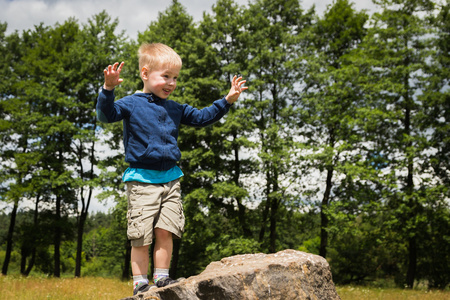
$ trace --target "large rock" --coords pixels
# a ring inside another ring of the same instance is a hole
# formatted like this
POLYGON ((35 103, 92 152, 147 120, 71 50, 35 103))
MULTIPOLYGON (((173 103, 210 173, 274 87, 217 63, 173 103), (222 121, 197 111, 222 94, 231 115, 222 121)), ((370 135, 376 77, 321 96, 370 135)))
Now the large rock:
POLYGON ((124 299, 122 300, 144 299, 177 300, 177 299, 190 300, 200 299, 209 300, 232 300, 236 299, 261 300, 267 299, 274 300, 306 299, 315 300, 323 299, 328 300, 340 299, 335 289, 329 266, 326 260, 319 256, 293 250, 286 250, 273 254, 253 254, 239 255, 223 259, 218 262, 211 263, 200 275, 190 277, 178 283, 163 288, 153 289, 146 293, 124 299))

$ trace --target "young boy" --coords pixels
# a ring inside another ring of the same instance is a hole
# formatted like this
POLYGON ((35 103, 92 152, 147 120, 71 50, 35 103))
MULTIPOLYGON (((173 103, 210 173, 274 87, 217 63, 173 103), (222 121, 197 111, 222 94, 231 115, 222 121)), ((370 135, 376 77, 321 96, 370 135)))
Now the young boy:
POLYGON ((209 125, 219 120, 228 112, 229 108, 247 88, 242 86, 246 81, 234 75, 229 93, 223 98, 214 102, 211 106, 199 110, 186 104, 182 105, 167 99, 175 89, 182 64, 180 56, 171 48, 163 44, 155 44, 143 44, 139 50, 139 60, 140 76, 144 85, 143 92, 138 92, 114 102, 115 97, 113 91, 123 80, 120 75, 124 63, 109 65, 104 71, 105 82, 98 97, 97 116, 100 121, 108 123, 123 120, 125 157, 125 161, 129 163, 129 167, 122 176, 127 185, 128 209, 127 215, 128 221, 127 235, 132 244, 131 261, 134 285, 134 295, 147 291, 154 287, 161 287, 177 282, 169 277, 169 270, 173 246, 173 238, 180 238, 184 229, 184 217, 181 199, 179 178, 184 175, 177 164, 182 155, 177 145, 179 124, 201 127, 209 125), (155 268, 153 278, 154 284, 150 284, 147 278, 149 262, 149 246, 155 238, 155 244, 153 256, 155 268))

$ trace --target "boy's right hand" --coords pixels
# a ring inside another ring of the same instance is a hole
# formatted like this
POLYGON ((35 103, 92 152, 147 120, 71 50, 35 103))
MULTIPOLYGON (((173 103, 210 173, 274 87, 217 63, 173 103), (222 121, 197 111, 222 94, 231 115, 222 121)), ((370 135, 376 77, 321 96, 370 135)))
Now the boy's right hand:
POLYGON ((124 62, 123 62, 119 65, 118 61, 111 66, 110 64, 107 68, 104 69, 104 74, 105 80, 103 88, 110 91, 114 89, 115 87, 123 82, 123 79, 120 78, 120 75, 124 62))

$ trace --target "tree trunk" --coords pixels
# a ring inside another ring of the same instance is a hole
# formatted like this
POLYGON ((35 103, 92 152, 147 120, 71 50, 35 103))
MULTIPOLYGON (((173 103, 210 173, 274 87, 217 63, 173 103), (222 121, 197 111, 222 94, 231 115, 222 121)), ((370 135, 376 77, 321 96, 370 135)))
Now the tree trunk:
POLYGON ((155 252, 155 242, 153 241, 149 248, 150 248, 150 254, 149 252, 150 258, 150 270, 149 275, 153 274, 153 272, 155 268, 154 254, 155 252))
POLYGON ((181 240, 179 239, 174 239, 173 242, 173 253, 170 268, 170 277, 176 279, 177 277, 177 270, 179 259, 179 252, 181 244, 181 240))
POLYGON ((269 252, 274 253, 276 252, 276 239, 277 237, 276 232, 276 228, 277 218, 278 212, 279 200, 275 199, 272 199, 271 204, 270 226, 270 241, 269 252))
MULTIPOLYGON (((86 200, 83 194, 84 188, 82 187, 80 192, 82 205, 79 222, 78 224, 77 241, 76 261, 75 270, 75 277, 81 277, 82 249, 84 229, 84 226, 87 219, 90 203, 92 197, 93 189, 91 185, 89 188, 89 194, 86 200)), ((95 139, 91 145, 89 155, 90 164, 89 177, 89 181, 92 181, 94 177, 95 151, 95 139)), ((78 155, 80 172, 81 176, 83 176, 84 172, 83 164, 82 160, 83 156, 83 148, 81 142, 78 155)), ((97 126, 96 117, 93 120, 94 127, 93 128, 93 132, 97 131, 96 130, 97 126)))
POLYGON ((61 223, 61 197, 59 194, 56 198, 56 202, 55 223, 54 246, 54 276, 56 277, 60 277, 60 248, 62 232, 61 223))
POLYGON ((129 280, 131 272, 130 264, 131 258, 131 244, 130 240, 127 239, 126 245, 125 249, 124 266, 122 274, 122 280, 129 280))
POLYGON ((31 245, 26 242, 25 241, 21 247, 21 257, 20 272, 23 276, 25 274, 27 258, 31 253, 31 251, 29 247, 31 245))
POLYGON ((75 277, 80 277, 81 275, 82 249, 83 235, 85 222, 87 218, 88 213, 86 209, 85 211, 84 204, 83 206, 78 223, 77 234, 77 243, 76 258, 75 273, 75 277))
MULTIPOLYGON (((25 276, 28 276, 34 266, 36 257, 36 251, 37 247, 36 240, 37 240, 35 235, 33 235, 33 241, 31 247, 31 257, 27 267, 22 274, 25 276)), ((33 225, 34 223, 34 228, 38 228, 39 203, 40 197, 40 192, 36 197, 35 209, 34 214, 34 218, 33 225)))
POLYGON ((408 258, 408 268, 407 272, 406 283, 407 287, 411 289, 414 287, 414 283, 416 274, 417 262, 417 243, 416 236, 414 236, 409 239, 408 244, 408 249, 409 253, 408 258))
POLYGON ((33 246, 30 260, 26 269, 25 268, 25 272, 23 274, 24 276, 28 276, 29 275, 31 271, 34 266, 36 258, 36 246, 33 246))
POLYGON ((12 248, 13 240, 13 236, 18 206, 18 200, 15 200, 14 203, 13 209, 11 213, 10 223, 9 226, 7 238, 7 244, 5 256, 4 261, 2 268, 2 273, 3 275, 7 275, 7 273, 11 257, 12 248))
POLYGON ((238 216, 239 220, 242 230, 244 237, 249 238, 252 236, 251 231, 248 226, 246 219, 246 209, 245 205, 242 204, 242 198, 238 197, 236 198, 238 209, 238 216))
POLYGON ((267 199, 265 207, 263 213, 262 222, 260 231, 259 236, 259 242, 262 243, 264 239, 265 231, 267 225, 266 223, 269 212, 271 205, 271 198, 269 197, 270 191, 270 185, 269 183, 270 175, 268 171, 266 174, 267 185, 266 183, 266 197, 267 199))
MULTIPOLYGON (((411 235, 408 239, 408 266, 406 280, 406 286, 411 289, 414 287, 414 283, 416 275, 417 263, 417 240, 415 232, 410 232, 411 235)), ((414 220, 416 217, 417 208, 417 204, 413 196, 411 196, 413 191, 413 175, 412 164, 411 162, 408 168, 407 185, 407 193, 410 198, 409 204, 411 211, 408 217, 409 220, 414 220)), ((415 231, 415 224, 412 230, 415 231)))
MULTIPOLYGON (((406 286, 411 289, 413 288, 416 274, 417 262, 417 246, 416 235, 413 231, 408 239, 408 266, 406 280, 406 286)), ((416 217, 417 205, 415 198, 412 196, 414 188, 413 175, 414 172, 413 159, 406 153, 407 158, 408 170, 406 186, 406 193, 409 198, 409 206, 411 210, 410 215, 406 218, 413 221, 416 217)), ((412 104, 410 99, 407 94, 405 97, 406 106, 405 113, 405 133, 409 136, 411 132, 411 108, 412 104)), ((411 148, 413 143, 409 142, 407 144, 407 148, 411 148)), ((407 80, 405 78, 405 86, 408 86, 407 80)), ((415 223, 413 229, 415 232, 415 223)))
MULTIPOLYGON (((248 237, 247 238, 251 237, 251 232, 247 224, 245 215, 246 211, 246 207, 242 204, 242 198, 240 197, 236 197, 236 199, 238 210, 238 219, 241 226, 244 237, 248 237)), ((236 143, 234 146, 234 176, 233 180, 236 186, 240 186, 239 180, 240 178, 240 173, 241 165, 239 155, 239 147, 236 143)), ((233 134, 233 140, 237 140, 237 135, 234 131, 233 134)))
POLYGON ((260 231, 259 236, 259 242, 262 243, 264 239, 265 234, 266 224, 267 219, 271 204, 271 202, 269 198, 268 197, 263 213, 262 222, 260 231))
POLYGON ((327 167, 327 172, 326 187, 324 195, 322 201, 320 209, 321 209, 321 229, 320 236, 321 238, 319 251, 319 255, 325 258, 327 254, 328 238, 328 225, 329 221, 326 210, 329 204, 330 197, 332 185, 332 178, 334 169, 333 166, 327 167))

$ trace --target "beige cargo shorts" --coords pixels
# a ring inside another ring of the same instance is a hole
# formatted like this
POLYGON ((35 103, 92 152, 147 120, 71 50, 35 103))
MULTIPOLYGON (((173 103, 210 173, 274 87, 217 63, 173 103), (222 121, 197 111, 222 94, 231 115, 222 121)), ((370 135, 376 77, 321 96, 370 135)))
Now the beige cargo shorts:
POLYGON ((185 219, 181 200, 180 183, 178 178, 177 180, 162 184, 152 184, 133 181, 127 183, 128 210, 127 215, 128 222, 127 229, 127 235, 133 247, 145 246, 151 244, 154 237, 154 228, 160 228, 171 232, 175 238, 181 238, 184 229, 185 219))

